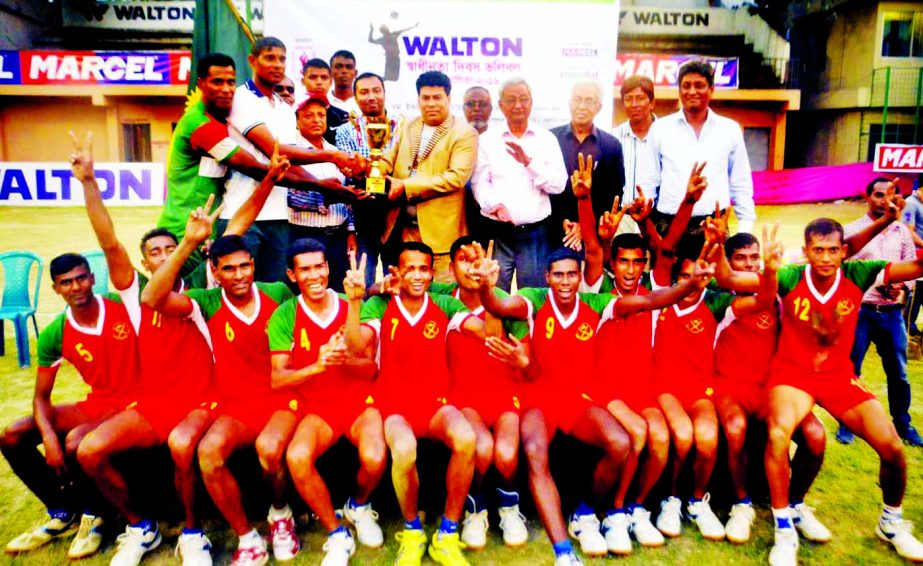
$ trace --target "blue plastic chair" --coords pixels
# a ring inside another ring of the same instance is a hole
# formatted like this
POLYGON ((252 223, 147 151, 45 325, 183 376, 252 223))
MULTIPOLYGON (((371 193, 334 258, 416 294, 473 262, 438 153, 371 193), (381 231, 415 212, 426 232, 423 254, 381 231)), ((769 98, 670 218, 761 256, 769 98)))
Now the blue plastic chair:
POLYGON ((27 318, 31 317, 36 336, 38 339, 38 329, 35 315, 37 308, 43 264, 42 257, 30 251, 11 251, 0 254, 0 266, 2 266, 4 283, 2 299, 0 306, 0 355, 5 355, 4 330, 5 320, 13 321, 17 346, 19 366, 23 368, 29 367, 31 361, 28 334, 27 318), (32 294, 30 299, 30 276, 33 265, 37 265, 32 294))
POLYGON ((91 272, 94 274, 95 282, 93 289, 94 294, 103 295, 109 293, 109 276, 108 265, 103 251, 99 250, 91 250, 81 254, 89 263, 91 272))

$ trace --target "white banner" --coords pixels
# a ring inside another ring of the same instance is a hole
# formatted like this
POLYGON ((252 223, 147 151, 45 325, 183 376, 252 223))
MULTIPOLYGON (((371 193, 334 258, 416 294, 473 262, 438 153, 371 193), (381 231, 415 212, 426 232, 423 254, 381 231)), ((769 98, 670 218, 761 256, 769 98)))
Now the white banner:
MULTIPOLYGON (((0 206, 84 206, 83 192, 80 182, 73 177, 69 163, 63 162, 58 163, 20 162, 0 163, 0 206)), ((106 206, 153 206, 162 205, 165 191, 165 169, 163 163, 96 163, 94 170, 106 206)))
POLYGON ((677 9, 650 7, 627 7, 619 13, 619 32, 633 35, 685 36, 718 35, 733 35, 741 33, 735 27, 735 11, 723 8, 677 9))
POLYGON ((423 71, 440 70, 452 80, 452 112, 460 117, 463 92, 472 85, 487 87, 495 103, 491 121, 498 124, 503 118, 496 106, 499 86, 506 78, 523 77, 531 86, 533 101, 532 120, 548 128, 569 122, 570 87, 577 81, 589 80, 601 83, 603 108, 597 118, 597 126, 611 129, 613 84, 617 38, 618 0, 588 0, 563 3, 539 1, 501 0, 424 2, 417 0, 336 0, 265 0, 265 35, 279 37, 288 49, 288 72, 300 89, 299 98, 306 96, 300 82, 302 62, 317 57, 328 61, 336 50, 347 49, 356 55, 358 72, 370 71, 386 77, 386 105, 389 111, 411 117, 419 115, 415 80, 423 71))
MULTIPOLYGON (((62 22, 65 27, 85 27, 123 30, 192 33, 196 0, 121 0, 117 2, 95 2, 83 0, 64 0, 62 4, 62 22)), ((250 0, 251 10, 251 29, 256 34, 262 33, 263 27, 262 0, 250 0)), ((245 21, 246 0, 234 0, 234 5, 245 21)))

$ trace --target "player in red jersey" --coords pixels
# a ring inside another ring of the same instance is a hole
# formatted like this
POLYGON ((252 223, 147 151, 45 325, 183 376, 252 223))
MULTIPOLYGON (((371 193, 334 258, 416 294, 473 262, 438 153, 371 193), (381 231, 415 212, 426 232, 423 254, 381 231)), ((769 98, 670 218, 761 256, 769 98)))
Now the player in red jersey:
MULTIPOLYGON (((642 546, 654 547, 664 545, 664 537, 650 522, 650 512, 643 507, 643 502, 666 468, 669 455, 669 430, 651 389, 653 332, 657 311, 642 311, 628 316, 611 318, 601 325, 596 337, 594 398, 606 407, 625 429, 631 440, 631 448, 616 486, 613 507, 617 512, 607 519, 606 538, 612 542, 611 547, 623 555, 631 552, 630 531, 642 546), (629 488, 637 475, 637 490, 626 509, 625 503, 629 488), (624 352, 619 358, 615 376, 612 370, 613 354, 624 352), (646 446, 647 456, 639 467, 639 462, 646 446)), ((592 156, 584 161, 581 154, 578 158, 578 169, 572 176, 572 186, 578 199, 578 213, 585 248, 584 289, 623 297, 649 294, 650 279, 645 270, 648 260, 648 243, 638 234, 622 234, 611 239, 609 261, 611 276, 603 270, 604 254, 599 240, 589 199, 592 183, 592 156)), ((628 212, 641 220, 645 219, 644 208, 650 206, 641 193, 636 201, 619 209, 617 198, 611 211, 604 214, 599 223, 599 237, 607 242, 617 230, 623 216, 628 212)))
MULTIPOLYGON (((503 322, 485 312, 480 299, 480 282, 468 273, 471 265, 466 248, 474 244, 474 237, 464 236, 453 242, 450 251, 450 264, 456 283, 432 283, 430 293, 448 294, 459 300, 477 316, 485 321, 488 341, 461 333, 451 333, 447 339, 448 363, 450 374, 450 398, 466 417, 476 433, 475 475, 466 503, 466 510, 461 539, 469 549, 482 549, 487 543, 488 515, 481 489, 483 480, 491 465, 495 465, 503 484, 497 488, 500 522, 505 545, 514 547, 527 543, 528 531, 524 516, 519 512, 519 494, 513 490, 519 455, 519 421, 521 370, 528 366, 528 355, 523 344, 504 331, 503 322)), ((505 292, 495 288, 496 293, 507 296, 505 292)))
MULTIPOLYGON (((119 538, 119 546, 113 561, 117 564, 137 564, 145 553, 160 544, 161 536, 155 523, 142 517, 132 508, 123 476, 112 464, 112 456, 130 448, 154 446, 167 441, 176 464, 176 485, 186 512, 186 528, 179 538, 180 551, 190 560, 210 561, 210 543, 198 526, 194 501, 196 480, 194 461, 198 441, 213 420, 214 398, 210 399, 212 359, 204 323, 188 318, 173 318, 139 300, 140 277, 134 270, 124 246, 117 240, 111 220, 104 206, 93 175, 91 143, 89 138, 84 146, 75 141, 76 151, 72 158, 75 177, 82 180, 89 218, 106 257, 113 285, 123 291, 129 311, 140 318, 139 345, 141 372, 139 391, 127 409, 109 419, 85 438, 78 450, 79 463, 96 482, 100 489, 129 522, 125 535, 119 538)), ((177 247, 173 234, 159 230, 148 234, 142 243, 143 265, 153 274, 161 270, 177 247)), ((274 177, 268 177, 236 218, 232 230, 246 230, 272 186, 274 177)), ((187 287, 176 272, 168 283, 178 291, 187 287)), ((287 165, 279 162, 276 173, 287 165)))
POLYGON ((137 375, 137 346, 136 323, 119 301, 93 294, 94 276, 85 257, 76 254, 64 254, 53 259, 49 267, 54 291, 66 301, 67 309, 42 330, 38 340, 38 368, 33 402, 34 413, 9 425, 0 436, 0 447, 12 470, 48 509, 49 520, 34 530, 24 533, 6 545, 6 553, 19 553, 33 550, 56 538, 74 533, 78 525, 78 512, 85 512, 79 522, 80 531, 68 550, 69 559, 82 558, 95 552, 99 548, 102 507, 91 482, 81 474, 73 457, 82 438, 99 423, 124 408, 135 391, 137 375), (70 362, 91 389, 84 400, 70 404, 51 404, 51 394, 62 360, 70 362), (44 446, 44 456, 36 448, 40 445, 44 446))
MULTIPOLYGON (((491 291, 491 274, 498 268, 496 262, 482 259, 483 251, 477 253, 472 270, 481 282, 481 300, 486 310, 495 316, 515 318, 529 322, 519 330, 520 336, 530 335, 533 360, 529 367, 533 381, 526 389, 526 409, 522 417, 521 434, 529 466, 530 484, 543 525, 554 547, 557 564, 580 564, 567 537, 567 532, 579 540, 584 554, 604 555, 609 552, 609 543, 600 532, 600 523, 591 506, 581 502, 565 528, 557 490, 548 468, 547 455, 549 439, 556 429, 603 450, 606 454, 596 467, 591 488, 594 498, 598 500, 615 486, 622 465, 629 451, 629 436, 612 415, 589 396, 595 344, 593 340, 601 316, 626 316, 634 312, 657 309, 675 302, 695 288, 697 282, 689 282, 642 297, 616 297, 605 295, 576 293, 580 284, 579 255, 564 247, 549 256, 546 277, 549 289, 522 289, 514 297, 500 298, 491 291)), ((710 277, 711 270, 701 268, 696 275, 710 277)))
MULTIPOLYGON (((775 302, 767 308, 739 318, 732 309, 725 317, 718 329, 715 345, 715 407, 727 440, 729 469, 737 502, 732 508, 725 529, 728 540, 735 543, 748 542, 755 512, 746 491, 746 453, 744 449, 749 419, 766 419, 766 396, 765 387, 771 360, 776 351, 779 331, 779 307, 775 302)), ((826 542, 831 537, 828 529, 815 518, 811 509, 804 504, 804 498, 822 466, 825 444, 825 430, 818 418, 810 412, 795 433, 797 449, 792 459, 792 466, 796 469, 790 491, 793 507, 800 517, 796 525, 809 541, 826 542)), ((761 260, 759 241, 751 234, 739 233, 727 239, 723 249, 732 270, 753 273, 759 272, 761 260)), ((770 261, 775 261, 781 254, 767 249, 765 254, 770 261)))
MULTIPOLYGON (((901 506, 906 486, 906 461, 901 440, 882 405, 854 374, 849 356, 863 293, 878 281, 887 284, 916 279, 923 275, 923 263, 919 260, 889 263, 881 261, 843 261, 847 255, 842 226, 835 221, 821 218, 806 226, 804 252, 808 265, 786 266, 779 271, 779 292, 783 302, 782 327, 778 350, 772 362, 768 384, 769 440, 766 451, 765 462, 775 523, 775 543, 770 554, 770 564, 784 565, 797 563, 798 535, 794 528, 789 498, 790 468, 788 453, 791 438, 798 425, 817 403, 871 446, 881 458, 880 481, 883 498, 883 510, 875 530, 877 535, 894 546, 899 555, 913 561, 923 560, 923 544, 912 535, 910 524, 903 519, 901 506)), ((759 285, 759 275, 729 271, 723 265, 718 282, 726 287, 748 292, 759 285)), ((892 197, 880 225, 886 225, 898 216, 902 203, 892 197)))
POLYGON ((427 294, 427 290, 433 278, 431 248, 419 242, 403 242, 399 256, 398 274, 399 290, 397 296, 373 296, 362 306, 360 298, 366 289, 362 270, 349 270, 345 284, 350 301, 346 333, 346 340, 351 356, 375 360, 377 350, 380 368, 373 393, 374 401, 384 419, 385 437, 392 456, 392 479, 405 524, 404 530, 396 535, 401 544, 397 559, 400 564, 419 564, 427 547, 427 539, 417 514, 419 481, 416 465, 417 438, 428 437, 444 443, 452 452, 446 477, 447 497, 444 515, 438 533, 433 535, 428 554, 439 563, 457 565, 468 564, 461 552, 458 530, 466 495, 474 473, 475 434, 462 413, 447 401, 449 374, 446 364, 446 339, 449 332, 460 331, 483 336, 483 321, 469 314, 462 303, 448 296, 427 294))
MULTIPOLYGON (((232 454, 242 448, 253 445, 257 447, 261 463, 273 462, 277 471, 287 446, 277 439, 285 437, 296 419, 294 415, 299 409, 299 400, 289 392, 278 393, 273 390, 271 377, 272 365, 266 328, 273 311, 292 296, 285 283, 253 283, 254 261, 240 234, 226 235, 216 240, 209 249, 212 271, 220 288, 179 293, 171 290, 169 283, 192 251, 211 234, 214 216, 199 210, 189 221, 184 237, 176 251, 152 280, 142 297, 146 303, 172 317, 197 317, 207 321, 215 357, 215 375, 218 392, 219 414, 200 442, 198 449, 199 463, 204 483, 217 507, 240 539, 232 564, 262 564, 268 560, 268 551, 264 541, 248 520, 242 505, 239 486, 226 464, 232 454)), ((273 552, 277 560, 290 560, 300 548, 291 511, 284 500, 285 477, 277 473, 268 475, 275 496, 269 515, 273 552)), ((280 163, 276 175, 281 175, 288 163, 276 155, 273 160, 280 163)))
MULTIPOLYGON (((358 448, 360 467, 357 476, 357 494, 348 500, 343 510, 345 519, 355 525, 359 542, 368 547, 381 547, 384 538, 368 499, 386 470, 387 454, 380 411, 367 403, 376 366, 370 360, 362 367, 357 367, 347 355, 344 334, 348 308, 347 301, 328 288, 329 271, 324 245, 314 239, 301 239, 294 242, 287 252, 288 278, 298 284, 300 295, 282 304, 273 315, 267 328, 272 356, 272 383, 274 389, 294 392, 301 399, 300 422, 294 416, 287 418, 284 433, 277 441, 288 446, 286 460, 296 488, 317 516, 328 535, 324 564, 346 564, 357 547, 350 532, 342 525, 334 509, 329 492, 314 464, 343 435, 358 448)), ((280 464, 277 471, 269 468, 269 473, 285 473, 285 466, 280 464)))

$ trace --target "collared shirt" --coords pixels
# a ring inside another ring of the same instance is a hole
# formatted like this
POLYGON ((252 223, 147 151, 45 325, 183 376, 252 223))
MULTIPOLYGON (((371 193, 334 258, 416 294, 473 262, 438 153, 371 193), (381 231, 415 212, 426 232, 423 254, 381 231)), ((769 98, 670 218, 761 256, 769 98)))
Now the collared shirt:
POLYGON ((354 96, 344 101, 336 97, 332 88, 328 94, 328 101, 331 105, 347 112, 354 112, 357 116, 362 114, 362 113, 354 96))
MULTIPOLYGON (((916 258, 915 246, 908 227, 898 222, 893 222, 850 258, 854 260, 882 260, 892 262, 911 260, 916 258)), ((881 294, 875 287, 882 284, 884 271, 879 275, 875 285, 868 290, 863 297, 863 304, 884 305, 896 304, 895 301, 881 294)), ((866 213, 860 218, 844 227, 845 236, 848 237, 871 225, 875 221, 866 213)))
POLYGON ((915 190, 906 200, 906 205, 902 214, 902 222, 908 225, 912 225, 915 232, 918 237, 923 238, 923 203, 915 190))
MULTIPOLYGON (((611 209, 614 198, 620 196, 624 182, 624 171, 621 145, 612 135, 597 129, 594 125, 588 136, 581 142, 575 137, 571 123, 550 130, 557 138, 563 157, 566 171, 575 171, 578 167, 578 154, 582 153, 585 157, 592 154, 594 162, 591 197, 594 213, 597 219, 611 209)), ((563 236, 562 220, 566 219, 577 222, 577 202, 573 193, 569 175, 564 190, 561 194, 551 196, 553 238, 557 235, 563 236)))
MULTIPOLYGON (((336 129, 335 142, 336 148, 342 151, 352 152, 360 154, 365 158, 369 157, 370 150, 365 129, 366 123, 366 119, 364 115, 358 115, 356 119, 356 126, 348 120, 336 129)), ((383 151, 392 148, 396 146, 400 137, 400 121, 396 118, 389 118, 389 124, 391 131, 391 136, 383 151)))
MULTIPOLYGON (((271 160, 246 138, 246 134, 259 125, 265 124, 280 144, 294 144, 297 138, 295 110, 274 93, 269 98, 258 90, 252 79, 235 90, 232 109, 228 119, 229 130, 233 139, 262 163, 267 164, 271 160)), ((230 219, 256 188, 258 181, 234 170, 228 180, 225 189, 225 207, 221 215, 221 219, 230 219)), ((281 186, 276 186, 272 190, 256 220, 288 220, 287 189, 281 186)))
MULTIPOLYGON (((340 227, 345 221, 349 231, 354 231, 353 215, 350 205, 343 203, 337 203, 325 206, 322 194, 314 191, 303 191, 308 205, 316 210, 289 210, 289 222, 296 225, 314 228, 340 227)), ((342 183, 345 179, 335 164, 328 162, 302 165, 302 167, 319 180, 334 178, 342 183)), ((296 144, 300 147, 311 149, 318 149, 299 133, 296 144)), ((322 150, 336 150, 334 146, 324 140, 322 150)))
POLYGON ((645 163, 638 184, 652 195, 657 194, 656 209, 665 214, 676 214, 685 196, 689 176, 695 163, 707 162, 703 173, 709 185, 693 209, 693 216, 705 216, 714 213, 716 202, 722 210, 733 204, 740 232, 750 232, 756 219, 751 170, 742 132, 738 123, 709 110, 698 138, 682 110, 656 121, 652 126, 648 136, 651 156, 645 163))
POLYGON ((473 192, 483 215, 498 221, 496 210, 501 205, 507 209, 514 225, 531 224, 545 219, 551 214, 550 194, 560 194, 564 189, 568 177, 558 141, 551 132, 530 122, 523 136, 518 138, 510 132, 508 124, 504 123, 481 134, 479 138, 477 163, 471 180, 473 192), (513 158, 508 151, 507 141, 518 143, 531 160, 529 166, 524 166, 513 158))
MULTIPOLYGON (((629 121, 625 121, 613 130, 613 135, 621 144, 623 159, 625 179, 621 203, 631 203, 636 197, 636 187, 640 172, 644 169, 644 159, 649 159, 651 155, 649 146, 650 132, 643 138, 638 137, 632 129, 629 121)), ((656 116, 652 115, 652 119, 656 122, 656 116)))

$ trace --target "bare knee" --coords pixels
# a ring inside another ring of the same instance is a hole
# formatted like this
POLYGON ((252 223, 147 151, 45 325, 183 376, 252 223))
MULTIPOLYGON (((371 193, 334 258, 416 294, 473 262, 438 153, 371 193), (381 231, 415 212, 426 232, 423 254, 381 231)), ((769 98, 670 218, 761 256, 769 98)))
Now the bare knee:
POLYGON ((628 453, 632 445, 629 435, 622 427, 608 429, 605 434, 605 439, 606 445, 605 449, 609 456, 619 459, 623 459, 628 453))
POLYGON ((780 422, 771 420, 768 429, 768 447, 772 453, 779 454, 783 454, 787 455, 792 435, 791 430, 787 427, 783 426, 780 422))
POLYGON ((882 440, 877 450, 882 462, 892 467, 902 468, 906 468, 906 462, 903 443, 892 427, 887 439, 882 440))
POLYGON ((387 448, 383 439, 375 439, 363 443, 359 451, 360 464, 364 470, 371 474, 376 475, 382 474, 387 464, 387 448))
POLYGON ((535 474, 545 474, 549 473, 548 464, 548 453, 547 444, 538 440, 529 438, 523 440, 523 449, 526 455, 530 473, 535 474))
POLYGON ((268 474, 276 474, 282 467, 282 462, 286 455, 286 440, 279 435, 260 435, 255 442, 256 451, 262 467, 268 474))
POLYGON ((668 456, 670 444, 670 436, 667 427, 662 425, 658 426, 648 426, 648 453, 650 457, 659 460, 665 460, 668 456))
POLYGON ((27 432, 33 429, 32 419, 28 418, 15 422, 6 427, 0 434, 0 450, 6 451, 16 448, 23 440, 27 432))
POLYGON ((825 450, 826 438, 826 431, 822 423, 815 418, 811 418, 803 423, 801 430, 806 448, 812 455, 817 456, 823 455, 825 450))
POLYGON ((642 419, 638 419, 638 421, 630 423, 626 428, 627 431, 630 438, 631 445, 630 447, 633 454, 640 454, 643 450, 647 442, 648 432, 647 423, 642 419))
POLYGON ((495 465, 499 473, 505 478, 509 478, 515 473, 518 462, 518 446, 511 442, 496 442, 494 450, 494 459, 495 465))
POLYGON ((747 429, 747 420, 742 414, 735 414, 724 422, 724 427, 725 433, 728 443, 730 449, 736 452, 741 450, 745 442, 747 429))
POLYGON ((691 423, 687 422, 682 422, 673 427, 673 443, 677 454, 681 457, 685 457, 691 449, 693 444, 693 429, 691 423))
POLYGON ((705 425, 696 427, 695 432, 695 443, 697 454, 704 458, 714 458, 717 452, 718 441, 717 426, 705 425))
POLYGON ((168 437, 167 442, 173 460, 177 468, 184 471, 192 468, 194 460, 196 456, 196 438, 188 431, 180 429, 174 429, 168 437))
POLYGON ((455 453, 470 458, 474 456, 477 443, 477 438, 474 431, 468 422, 464 419, 460 419, 450 427, 448 434, 448 441, 450 449, 455 453))
POLYGON ((200 470, 203 476, 214 474, 218 470, 225 467, 227 457, 225 453, 225 445, 224 440, 216 435, 207 435, 199 444, 197 451, 200 470))
POLYGON ((77 458, 80 465, 88 475, 94 476, 104 464, 108 457, 105 443, 101 435, 95 432, 90 432, 80 441, 76 451, 77 458))
POLYGON ((417 443, 415 437, 411 434, 402 434, 392 442, 390 447, 393 465, 393 468, 404 471, 414 468, 416 464, 417 452, 417 443))

